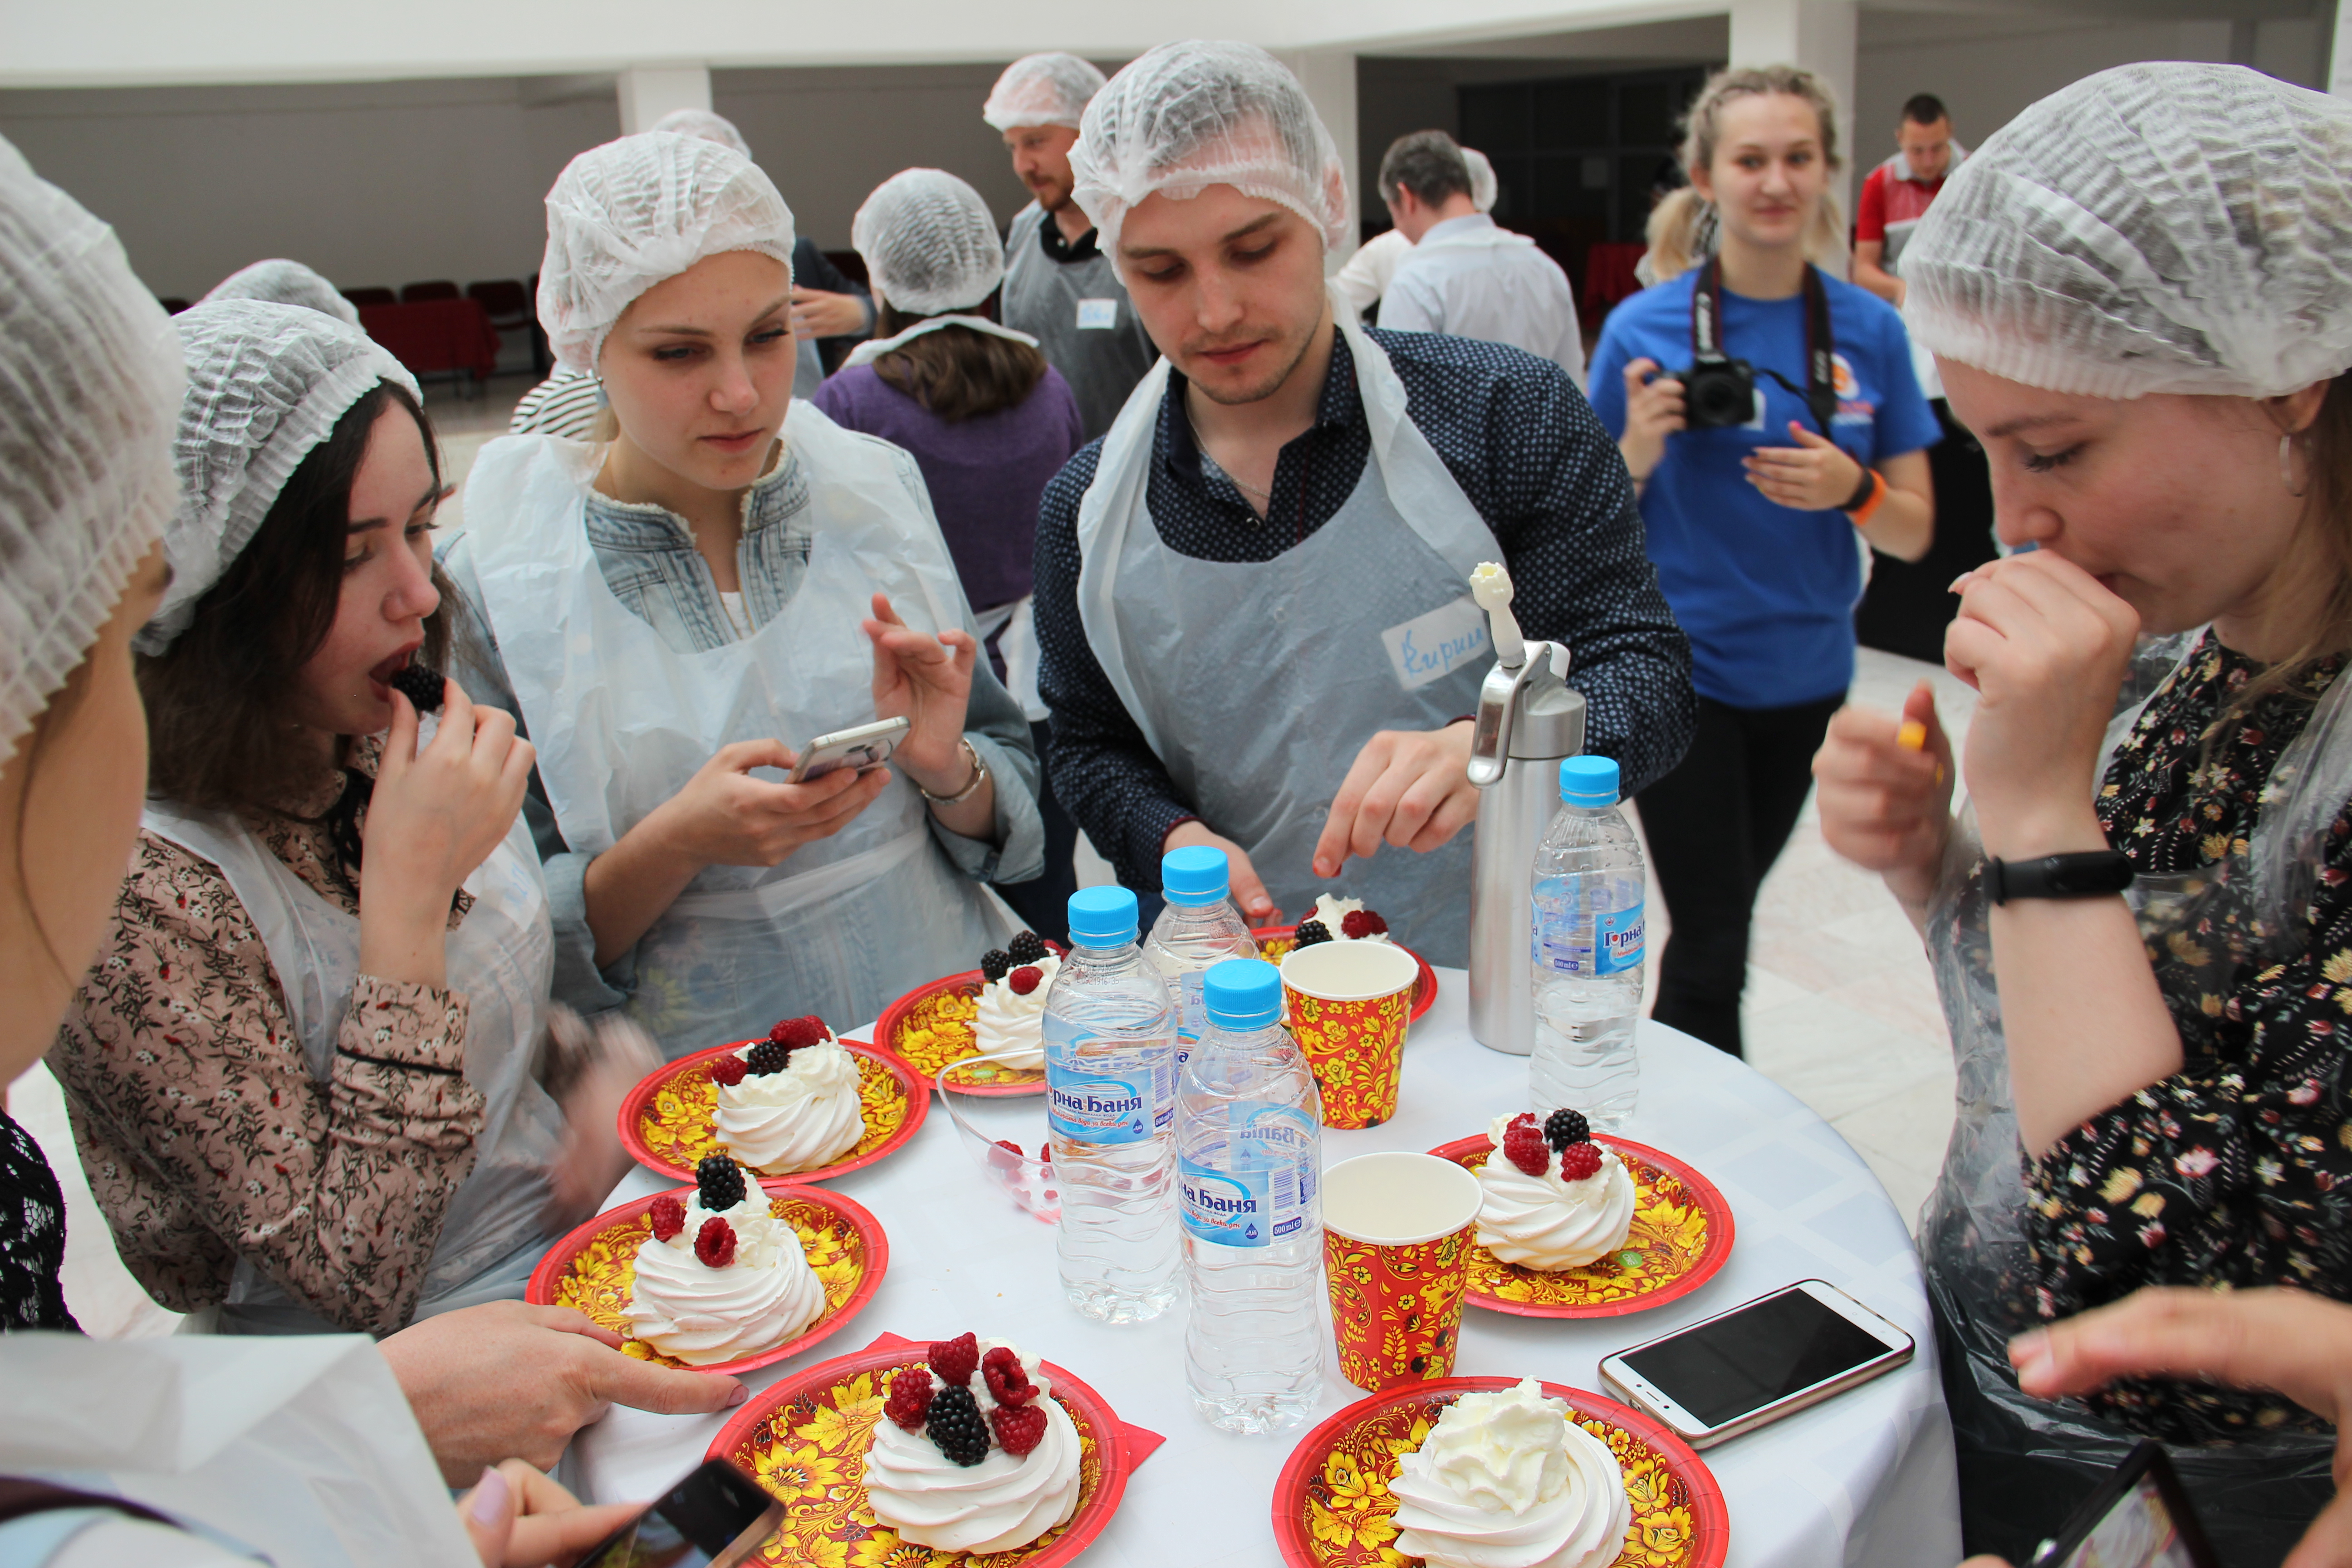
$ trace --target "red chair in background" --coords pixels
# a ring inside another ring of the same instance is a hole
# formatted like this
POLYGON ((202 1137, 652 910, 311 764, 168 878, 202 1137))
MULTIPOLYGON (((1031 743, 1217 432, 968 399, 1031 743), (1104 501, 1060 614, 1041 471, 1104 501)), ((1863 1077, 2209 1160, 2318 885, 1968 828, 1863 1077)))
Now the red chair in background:
POLYGON ((344 288, 340 291, 355 307, 363 310, 372 307, 394 305, 398 302, 396 294, 389 288, 371 287, 344 288))
POLYGON ((412 304, 447 300, 455 300, 461 297, 458 288, 452 280, 431 280, 404 285, 400 291, 400 303, 412 304))
POLYGON ((496 370, 499 340, 479 301, 470 299, 448 298, 411 303, 382 304, 361 308, 361 325, 367 333, 417 376, 458 373, 476 384, 487 380, 496 370))
POLYGON ((1614 304, 1641 291, 1642 287, 1634 269, 1647 251, 1643 243, 1597 242, 1589 247, 1583 285, 1579 297, 1580 314, 1588 330, 1596 331, 1614 304))

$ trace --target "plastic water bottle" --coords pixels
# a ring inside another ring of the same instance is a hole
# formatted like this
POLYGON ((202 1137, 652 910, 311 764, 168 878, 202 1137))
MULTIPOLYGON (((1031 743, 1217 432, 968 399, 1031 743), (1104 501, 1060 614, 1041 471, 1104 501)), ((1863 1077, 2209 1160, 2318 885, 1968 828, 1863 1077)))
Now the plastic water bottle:
POLYGON ((1178 1119, 1179 1177, 1190 1310, 1186 1331, 1186 1377, 1194 1405, 1215 1427, 1239 1433, 1276 1432, 1305 1420, 1320 1395, 1325 1324, 1321 1284, 1320 1102, 1316 1084, 1299 1048, 1280 1025, 1283 989, 1275 965, 1255 958, 1225 960, 1206 972, 1202 990, 1207 1024, 1181 1079, 1178 1119))
POLYGON ((1061 1200, 1058 1246, 1061 1278, 1071 1300, 1087 1317, 1110 1322, 1140 1321, 1160 1316, 1176 1299, 1177 1231, 1173 1188, 1175 1011, 1168 986, 1137 948, 1138 902, 1133 892, 1114 886, 1083 889, 1068 900, 1071 948, 1050 990, 1042 1023, 1047 1077, 1049 1128, 1061 1200))
POLYGON ((1194 845, 1171 851, 1163 857, 1161 871, 1165 905, 1143 947, 1146 957, 1168 983, 1179 1006, 1178 1071, 1206 1028, 1202 990, 1203 976, 1211 967, 1231 957, 1256 958, 1259 951, 1244 918, 1229 900, 1229 860, 1223 849, 1194 845))
POLYGON ((1531 879, 1535 1042, 1529 1067, 1531 1104, 1538 1119, 1561 1107, 1578 1109, 1596 1126, 1619 1130, 1635 1108, 1640 1073, 1633 1037, 1643 982, 1645 868, 1638 840, 1618 807, 1620 777, 1617 763, 1603 756, 1576 756, 1559 763, 1560 806, 1536 853, 1531 879))

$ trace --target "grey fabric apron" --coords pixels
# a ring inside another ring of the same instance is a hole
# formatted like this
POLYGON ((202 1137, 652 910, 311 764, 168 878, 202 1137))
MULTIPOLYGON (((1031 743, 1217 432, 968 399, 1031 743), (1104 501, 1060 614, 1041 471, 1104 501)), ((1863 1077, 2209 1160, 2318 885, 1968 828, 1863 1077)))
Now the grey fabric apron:
POLYGON ((1100 254, 1065 264, 1045 254, 1042 238, 1043 211, 1034 201, 1013 220, 1007 245, 1007 266, 1002 288, 1000 314, 1004 325, 1036 338, 1045 356, 1072 387, 1087 440, 1106 433, 1134 388, 1159 356, 1108 258, 1100 254))

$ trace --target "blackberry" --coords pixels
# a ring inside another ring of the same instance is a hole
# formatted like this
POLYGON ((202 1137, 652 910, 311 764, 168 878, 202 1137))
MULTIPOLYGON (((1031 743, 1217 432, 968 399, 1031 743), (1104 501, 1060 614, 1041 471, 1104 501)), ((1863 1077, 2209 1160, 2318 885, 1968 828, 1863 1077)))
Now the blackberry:
POLYGON ((1560 1108, 1551 1112, 1543 1124, 1544 1136, 1550 1148, 1556 1152, 1590 1140, 1590 1131, 1587 1117, 1573 1109, 1560 1108))
POLYGON ((952 1384, 936 1391, 927 1415, 927 1432, 948 1459, 964 1468, 978 1465, 986 1458, 990 1445, 989 1428, 977 1407, 976 1400, 968 1388, 952 1384))
POLYGON ((1311 918, 1297 925, 1294 934, 1294 950, 1327 942, 1334 940, 1328 927, 1321 921, 1311 918))
POLYGON ((444 678, 441 673, 419 663, 413 662, 390 675, 387 684, 405 695, 420 715, 436 712, 442 707, 445 694, 444 678))
POLYGON ((1003 949, 993 949, 983 954, 979 965, 985 981, 992 984, 1002 981, 1014 965, 1011 955, 1003 949))
POLYGON ((1038 963, 1048 956, 1049 951, 1044 940, 1032 931, 1024 930, 1016 934, 1008 944, 1005 952, 1016 966, 1038 963))
POLYGON ((789 1065, 791 1048, 782 1042, 772 1038, 761 1041, 754 1045, 745 1058, 748 1071, 754 1076, 766 1076, 783 1071, 789 1065))
POLYGON ((696 1166, 699 1205, 709 1214, 716 1215, 730 1209, 744 1201, 747 1190, 742 1171, 727 1152, 721 1152, 704 1156, 696 1166))

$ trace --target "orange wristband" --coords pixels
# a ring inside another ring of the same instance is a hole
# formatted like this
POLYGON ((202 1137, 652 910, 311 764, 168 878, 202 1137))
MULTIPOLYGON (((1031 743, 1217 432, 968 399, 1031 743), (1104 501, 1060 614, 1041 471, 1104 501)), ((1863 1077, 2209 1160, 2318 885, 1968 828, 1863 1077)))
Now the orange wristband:
POLYGON ((1889 488, 1883 475, 1874 468, 1866 469, 1871 481, 1870 494, 1859 506, 1847 509, 1850 520, 1856 528, 1864 526, 1869 522, 1886 497, 1889 488))

